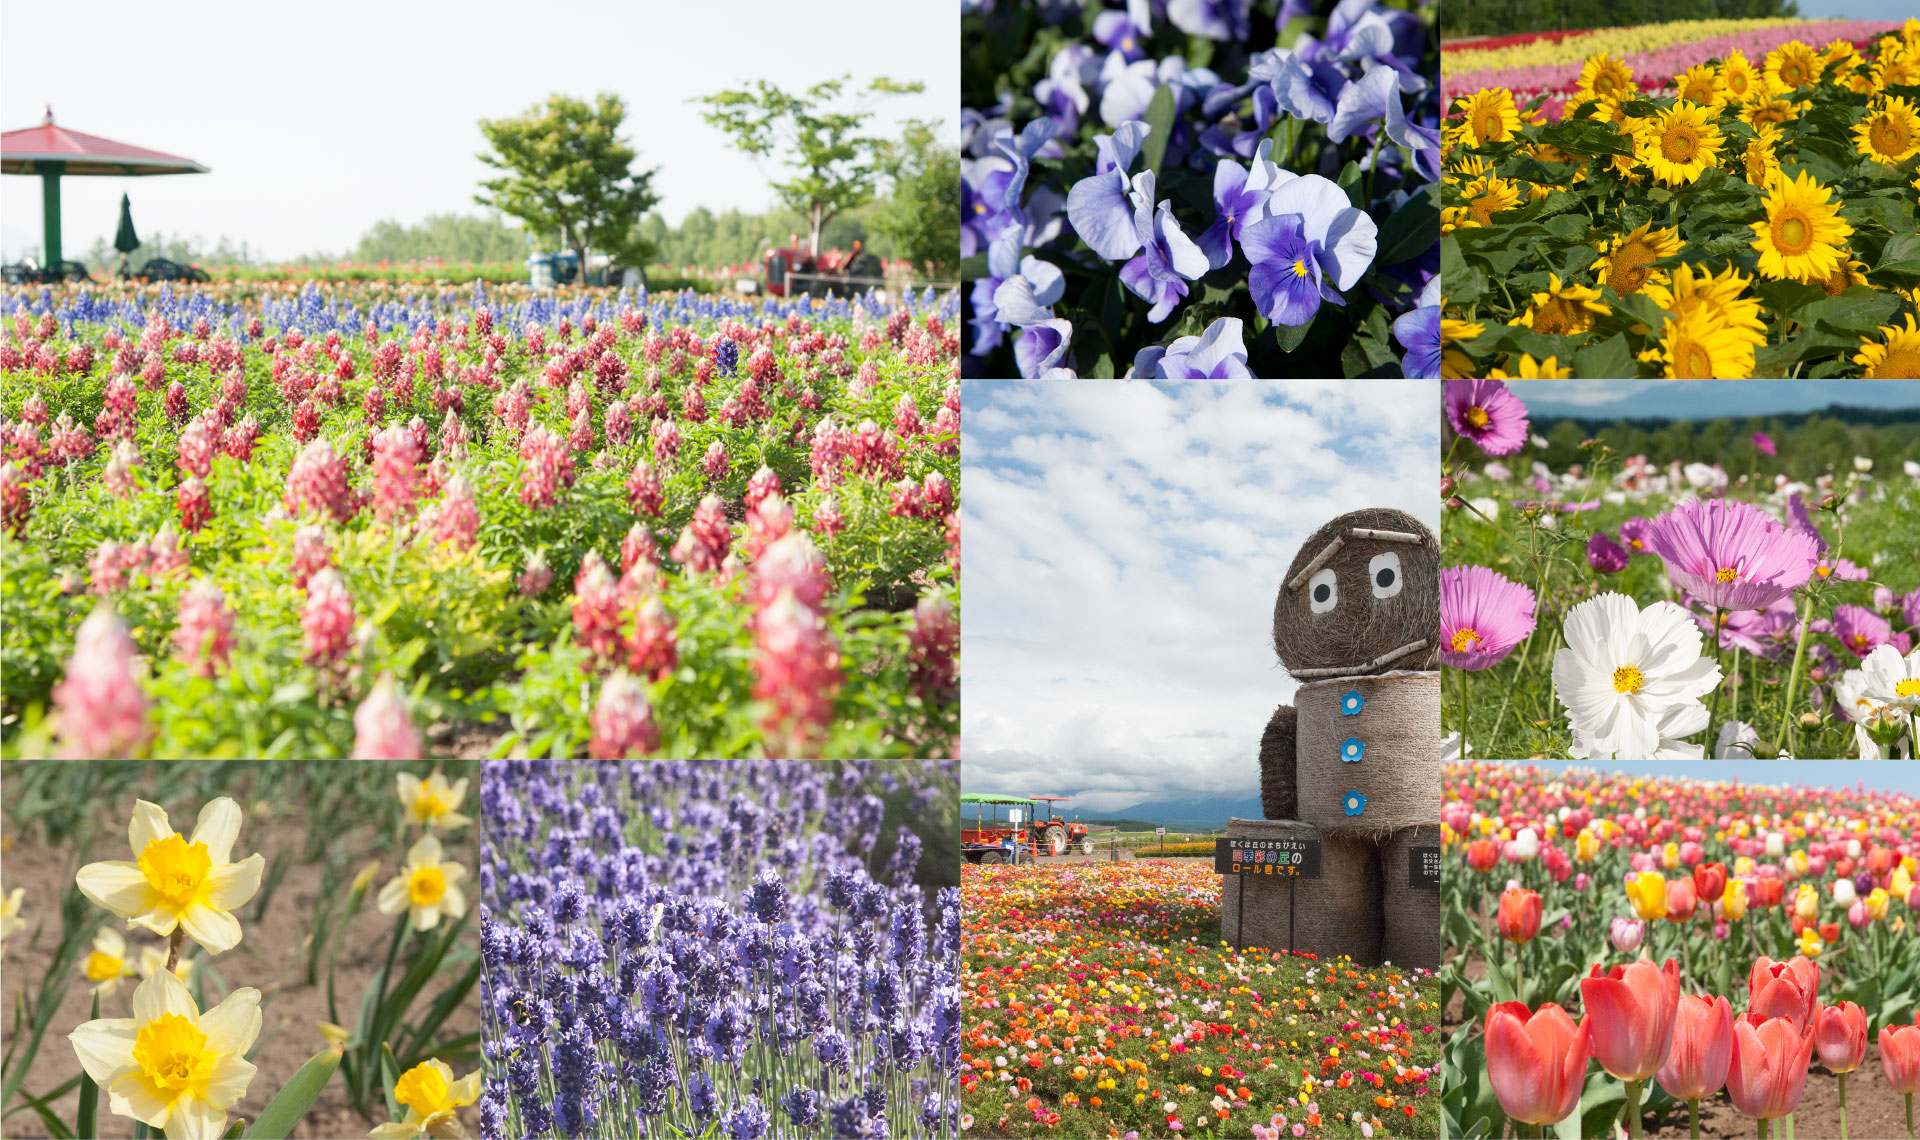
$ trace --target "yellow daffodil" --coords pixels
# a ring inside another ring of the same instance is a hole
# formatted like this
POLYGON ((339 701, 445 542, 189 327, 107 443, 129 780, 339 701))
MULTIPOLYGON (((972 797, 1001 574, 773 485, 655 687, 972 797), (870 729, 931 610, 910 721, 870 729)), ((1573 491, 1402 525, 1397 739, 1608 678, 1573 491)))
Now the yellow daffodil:
POLYGON ((107 997, 116 991, 121 978, 135 975, 137 968, 127 957, 126 939, 110 926, 101 926, 94 937, 92 951, 81 965, 82 971, 93 985, 93 992, 107 997))
POLYGON ((408 1109, 405 1120, 376 1125, 370 1132, 371 1140, 409 1140, 420 1137, 433 1137, 439 1140, 458 1140, 467 1136, 457 1117, 456 1108, 476 1102, 481 1090, 482 1073, 478 1070, 456 1081, 451 1068, 437 1059, 431 1059, 401 1074, 394 1088, 394 1100, 408 1109))
POLYGON ((129 844, 138 861, 105 861, 82 866, 75 880, 87 899, 121 917, 165 937, 180 928, 213 955, 229 950, 242 940, 242 927, 230 912, 250 900, 258 888, 265 860, 258 852, 236 864, 228 860, 241 825, 241 810, 232 799, 221 797, 202 807, 191 841, 174 832, 162 807, 138 800, 130 823, 129 844))
POLYGON ((315 1022, 319 1034, 332 1046, 344 1046, 351 1038, 351 1032, 338 1024, 322 1020, 315 1022))
POLYGON ((18 917, 25 888, 16 887, 0 901, 0 943, 25 925, 25 921, 18 917))
POLYGON ((413 928, 422 931, 432 929, 438 925, 443 915, 456 918, 465 913, 466 899, 458 884, 466 877, 467 869, 457 862, 443 861, 441 844, 435 836, 427 835, 413 845, 400 872, 383 886, 376 902, 379 912, 392 915, 408 910, 413 928))
MULTIPOLYGON (((139 974, 142 978, 150 977, 156 972, 164 969, 168 952, 159 947, 150 945, 142 948, 139 954, 137 967, 139 974)), ((172 972, 183 981, 190 982, 194 967, 194 959, 182 955, 177 961, 172 972)))
POLYGON ((464 776, 450 785, 442 773, 436 768, 424 782, 412 774, 403 772, 397 774, 398 795, 409 819, 430 828, 456 829, 471 823, 471 819, 455 810, 463 799, 468 787, 468 779, 464 776))
POLYGON ((140 984, 133 993, 133 1017, 87 1021, 69 1035, 84 1070, 108 1095, 110 1112, 143 1122, 181 1140, 214 1140, 226 1130, 227 1110, 244 1096, 256 1067, 244 1059, 261 1030, 260 991, 250 987, 234 990, 225 1000, 202 1015, 184 983, 164 968, 140 984))
POLYGON ((1653 921, 1664 918, 1667 912, 1667 897, 1664 879, 1659 874, 1643 871, 1626 884, 1626 891, 1638 917, 1644 920, 1653 921))

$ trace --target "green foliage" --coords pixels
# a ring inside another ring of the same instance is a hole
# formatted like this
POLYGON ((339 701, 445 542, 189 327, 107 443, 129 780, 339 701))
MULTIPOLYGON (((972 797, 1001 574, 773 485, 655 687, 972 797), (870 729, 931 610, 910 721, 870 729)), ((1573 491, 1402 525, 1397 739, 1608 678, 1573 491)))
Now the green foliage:
POLYGON ((650 187, 656 170, 632 171, 636 152, 618 137, 627 112, 619 96, 601 92, 593 104, 557 93, 517 118, 481 121, 480 128, 492 150, 477 155, 483 163, 505 173, 481 184, 486 193, 477 195, 475 201, 521 220, 537 235, 552 236, 579 255, 584 267, 589 247, 607 251, 629 264, 645 264, 649 252, 634 242, 635 223, 659 200, 650 187))
POLYGON ((909 127, 892 164, 893 191, 891 203, 873 218, 879 231, 891 239, 898 256, 916 265, 925 265, 932 277, 950 279, 957 270, 961 225, 954 205, 960 198, 960 159, 955 149, 940 144, 930 124, 916 123, 909 127))
POLYGON ((436 259, 445 262, 517 262, 524 258, 527 248, 527 232, 507 224, 497 212, 483 217, 451 213, 429 214, 417 224, 405 225, 394 219, 379 220, 364 234, 348 260, 364 263, 400 262, 436 259))

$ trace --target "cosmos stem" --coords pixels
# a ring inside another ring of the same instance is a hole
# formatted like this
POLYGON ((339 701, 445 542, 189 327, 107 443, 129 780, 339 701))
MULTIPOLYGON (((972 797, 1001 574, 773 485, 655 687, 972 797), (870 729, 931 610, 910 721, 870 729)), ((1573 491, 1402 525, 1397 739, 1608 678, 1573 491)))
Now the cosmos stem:
POLYGON ((1796 649, 1792 666, 1790 670, 1780 726, 1777 730, 1774 745, 1776 757, 1783 742, 1787 740, 1796 719, 1794 713, 1794 700, 1802 667, 1806 657, 1806 635, 1810 622, 1813 597, 1809 591, 1804 598, 1796 643, 1796 649))

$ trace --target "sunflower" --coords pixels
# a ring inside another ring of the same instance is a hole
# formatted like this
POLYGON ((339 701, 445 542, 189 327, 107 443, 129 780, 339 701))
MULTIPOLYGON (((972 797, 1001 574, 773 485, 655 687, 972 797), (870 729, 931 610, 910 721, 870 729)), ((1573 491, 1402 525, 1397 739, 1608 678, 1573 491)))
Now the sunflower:
POLYGON ((1871 77, 1872 91, 1883 92, 1890 86, 1920 84, 1920 57, 1910 53, 1886 50, 1875 65, 1871 77))
POLYGON ((1822 72, 1820 61, 1810 46, 1796 39, 1784 44, 1765 56, 1765 73, 1770 82, 1787 91, 1818 82, 1822 72))
POLYGON ((1842 250, 1842 261, 1833 272, 1819 282, 1824 291, 1830 296, 1838 296, 1854 285, 1870 285, 1864 274, 1868 267, 1860 262, 1851 258, 1847 251, 1842 250))
POLYGON ((1470 181, 1491 173, 1493 168, 1478 155, 1466 154, 1454 158, 1446 167, 1447 176, 1449 181, 1470 181))
POLYGON ((1483 88, 1466 100, 1462 108, 1467 128, 1476 145, 1511 139, 1521 126, 1522 121, 1513 96, 1506 88, 1483 88))
POLYGON ((1849 74, 1861 60, 1853 44, 1846 39, 1836 39, 1827 45, 1820 59, 1821 68, 1837 67, 1836 77, 1849 74))
POLYGON ((1756 235, 1751 245, 1759 254, 1758 268, 1761 275, 1774 280, 1789 279, 1812 283, 1827 277, 1842 260, 1841 248, 1854 228, 1840 216, 1829 187, 1820 185, 1803 169, 1792 181, 1779 174, 1767 185, 1764 221, 1749 224, 1756 235))
POLYGON ((1596 315, 1610 315, 1611 307, 1599 301, 1601 294, 1597 288, 1569 283, 1563 286, 1557 274, 1551 274, 1548 292, 1532 294, 1531 303, 1526 312, 1508 323, 1532 328, 1537 332, 1548 335, 1574 335, 1586 332, 1593 327, 1596 315))
POLYGON ((1490 226, 1493 214, 1513 207, 1520 202, 1520 194, 1512 182, 1496 177, 1488 177, 1476 180, 1465 187, 1463 192, 1469 202, 1466 208, 1469 220, 1463 219, 1456 224, 1464 226, 1490 226))
POLYGON ((1724 141, 1709 109, 1683 100, 1652 119, 1636 141, 1639 161, 1649 168, 1656 179, 1669 185, 1689 184, 1717 162, 1719 149, 1724 141))
POLYGON ((1560 367, 1555 356, 1550 355, 1543 361, 1537 361, 1529 353, 1523 353, 1517 362, 1511 361, 1516 371, 1510 374, 1504 370, 1494 369, 1488 373, 1487 379, 1564 379, 1573 377, 1571 367, 1560 367))
POLYGON ((1728 54, 1721 68, 1721 76, 1728 99, 1734 102, 1744 103, 1758 93, 1760 78, 1751 64, 1738 48, 1728 54))
POLYGON ((1793 103, 1783 98, 1762 96, 1747 105, 1741 117, 1757 131, 1763 125, 1779 126, 1796 118, 1797 111, 1793 103))
POLYGON ((1896 165, 1916 153, 1920 153, 1920 117, 1913 104, 1902 98, 1888 98, 1878 110, 1871 110, 1865 119, 1853 127, 1856 150, 1863 156, 1890 165, 1896 165))
POLYGON ((1633 70, 1624 63, 1602 53, 1591 57, 1585 63, 1572 101, 1575 105, 1590 100, 1616 104, 1639 93, 1633 79, 1633 70))
POLYGON ((1755 138, 1749 140, 1743 153, 1743 170, 1747 181, 1752 185, 1764 187, 1771 178, 1781 171, 1776 149, 1780 139, 1779 129, 1768 123, 1756 129, 1755 138))
POLYGON ((1650 281, 1665 282, 1669 279, 1666 271, 1650 268, 1651 263, 1676 254, 1680 247, 1677 227, 1652 232, 1647 222, 1630 233, 1614 237, 1610 243, 1601 248, 1602 255, 1592 267, 1595 275, 1622 297, 1637 292, 1650 281))
POLYGON ((1485 328, 1484 323, 1443 317, 1441 321, 1442 363, 1442 379, 1471 378, 1474 372, 1474 361, 1459 347, 1461 342, 1471 340, 1481 335, 1485 328))
POLYGON ((1673 269, 1668 285, 1650 281, 1644 291, 1661 308, 1679 318, 1698 312, 1752 348, 1765 345, 1767 338, 1760 300, 1743 295, 1753 280, 1731 265, 1718 275, 1682 263, 1673 269))
POLYGON ((1904 326, 1882 326, 1878 331, 1886 337, 1884 345, 1862 337, 1862 351, 1852 359, 1864 368, 1863 379, 1920 378, 1920 327, 1916 326, 1915 314, 1907 313, 1904 326))
POLYGON ((1719 73, 1709 65, 1699 64, 1674 77, 1677 98, 1718 110, 1727 100, 1724 83, 1719 73))
POLYGON ((1753 347, 1741 340, 1732 330, 1722 327, 1706 311, 1696 310, 1666 322, 1662 331, 1660 359, 1665 365, 1663 376, 1670 379, 1751 379, 1754 361, 1753 347))

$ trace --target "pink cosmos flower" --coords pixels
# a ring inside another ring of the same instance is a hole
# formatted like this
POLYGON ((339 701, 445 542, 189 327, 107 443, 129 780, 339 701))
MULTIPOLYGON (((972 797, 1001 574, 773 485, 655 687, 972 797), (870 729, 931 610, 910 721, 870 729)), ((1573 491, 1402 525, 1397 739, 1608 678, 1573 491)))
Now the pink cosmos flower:
POLYGON ((660 732, 653 720, 651 707, 639 682, 621 669, 607 677, 590 718, 592 732, 588 746, 590 756, 595 759, 639 758, 660 748, 660 732))
POLYGON ((1775 444, 1767 434, 1757 431, 1752 433, 1751 442, 1753 447, 1758 451, 1770 456, 1777 456, 1778 452, 1775 444))
POLYGON ((81 625, 64 677, 53 688, 53 700, 58 713, 62 757, 74 759, 134 758, 144 751, 153 733, 147 722, 148 701, 139 683, 136 665, 137 647, 109 603, 101 602, 81 625))
POLYGON ((354 712, 356 735, 352 756, 356 759, 419 759, 424 756, 421 738, 411 719, 406 703, 391 672, 383 672, 369 695, 354 712))
POLYGON ((1783 597, 1768 606, 1755 610, 1709 610, 1703 614, 1697 600, 1683 593, 1680 601, 1689 608, 1702 631, 1711 633, 1717 621, 1719 628, 1719 645, 1724 649, 1740 648, 1759 657, 1778 659, 1792 648, 1793 635, 1798 623, 1798 615, 1791 597, 1783 597))
POLYGON ((1587 555, 1590 565, 1597 571, 1604 573, 1618 573, 1628 565, 1630 554, 1628 550, 1613 540, 1603 531, 1596 531, 1590 538, 1587 548, 1587 555))
POLYGON ((1444 406, 1450 423, 1457 434, 1473 442, 1489 455, 1504 455, 1516 453, 1526 446, 1529 436, 1529 420, 1526 405, 1499 380, 1459 379, 1445 381, 1444 406))
POLYGON ((1844 647, 1856 657, 1864 658, 1880 645, 1894 641, 1891 624, 1871 610, 1858 605, 1844 604, 1836 607, 1834 612, 1833 631, 1844 647))
POLYGON ((1869 577, 1869 571, 1844 558, 1822 558, 1815 566, 1814 575, 1820 579, 1840 581, 1866 581, 1869 577))
POLYGON ((321 669, 329 668, 343 659, 351 646, 355 614, 351 598, 338 571, 330 567, 313 574, 308 583, 308 599, 303 610, 301 622, 306 635, 304 660, 321 669))
POLYGON ((1648 545, 1665 562, 1670 581, 1708 605, 1729 610, 1764 609, 1806 583, 1814 570, 1817 554, 1813 540, 1804 534, 1790 531, 1748 502, 1722 499, 1713 501, 1689 500, 1652 519, 1648 545))
POLYGON ((1535 627, 1535 596, 1530 589, 1485 566, 1448 567, 1441 571, 1441 655, 1443 662, 1452 667, 1475 671, 1498 665, 1535 627))
POLYGON ((173 638, 178 654, 197 676, 211 678, 227 668, 233 643, 234 614, 225 606, 223 593, 212 581, 203 579, 183 594, 179 606, 178 622, 173 638))

